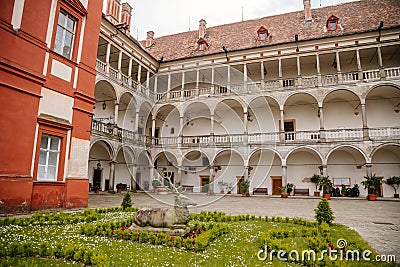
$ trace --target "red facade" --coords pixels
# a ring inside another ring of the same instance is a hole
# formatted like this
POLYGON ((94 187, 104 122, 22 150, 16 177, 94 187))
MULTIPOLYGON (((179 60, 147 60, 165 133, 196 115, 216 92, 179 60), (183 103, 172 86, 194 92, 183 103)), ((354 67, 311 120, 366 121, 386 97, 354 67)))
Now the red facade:
POLYGON ((88 193, 88 181, 84 171, 79 172, 74 170, 85 170, 85 166, 74 166, 78 163, 71 158, 71 152, 79 149, 83 151, 88 150, 89 146, 91 117, 94 102, 95 70, 95 63, 100 24, 102 4, 101 0, 82 1, 86 6, 78 0, 6 0, 1 3, 0 14, 0 104, 2 108, 0 115, 0 212, 10 212, 63 207, 78 207, 87 206, 88 193))

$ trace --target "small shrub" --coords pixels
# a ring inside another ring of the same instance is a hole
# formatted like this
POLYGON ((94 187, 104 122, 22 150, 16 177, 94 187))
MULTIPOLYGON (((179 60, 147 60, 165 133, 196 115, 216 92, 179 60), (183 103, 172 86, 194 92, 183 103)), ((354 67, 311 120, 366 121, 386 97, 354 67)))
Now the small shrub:
POLYGON ((124 195, 123 200, 121 204, 122 209, 125 210, 132 207, 132 197, 130 192, 129 191, 124 195))
POLYGON ((331 208, 329 203, 327 199, 322 198, 319 203, 316 209, 315 210, 315 217, 319 225, 320 224, 323 222, 328 223, 326 224, 331 224, 334 219, 335 218, 333 214, 334 214, 331 208))

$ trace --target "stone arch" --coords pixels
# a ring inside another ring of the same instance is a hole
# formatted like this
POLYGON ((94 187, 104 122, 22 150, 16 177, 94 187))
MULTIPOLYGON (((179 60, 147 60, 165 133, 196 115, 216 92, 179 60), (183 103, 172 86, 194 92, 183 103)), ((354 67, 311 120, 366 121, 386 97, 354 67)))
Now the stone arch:
POLYGON ((324 127, 326 130, 349 129, 359 129, 363 127, 362 110, 362 102, 360 95, 355 92, 351 90, 341 88, 339 89, 330 91, 324 98, 322 103, 323 111, 324 127))
POLYGON ((361 103, 362 99, 359 94, 358 94, 354 91, 349 89, 343 88, 337 88, 332 90, 331 90, 325 94, 322 100, 322 103, 324 103, 327 97, 333 93, 340 91, 345 91, 350 93, 356 96, 361 103))
POLYGON ((93 146, 99 143, 105 148, 109 155, 111 161, 112 160, 115 158, 115 151, 112 145, 108 139, 102 138, 100 138, 96 140, 92 142, 91 142, 89 150, 89 154, 93 146))
POLYGON ((375 153, 382 148, 386 147, 387 146, 395 146, 400 147, 400 144, 396 143, 386 143, 382 144, 374 148, 370 154, 369 158, 372 159, 375 153))
POLYGON ((328 160, 330 156, 333 152, 338 150, 339 149, 349 147, 347 148, 351 148, 357 151, 361 154, 364 159, 366 163, 369 163, 369 159, 365 152, 360 148, 354 145, 346 144, 344 145, 339 145, 334 147, 329 150, 326 156, 326 161, 328 160))
POLYGON ((314 99, 317 104, 319 103, 318 97, 312 93, 310 92, 291 92, 291 93, 287 95, 284 99, 283 104, 283 106, 285 106, 288 100, 292 97, 299 94, 304 94, 310 96, 314 99))
POLYGON ((313 152, 318 156, 322 163, 326 162, 322 154, 316 148, 309 146, 299 146, 301 147, 296 147, 292 149, 289 151, 284 159, 285 159, 286 162, 290 155, 299 150, 309 150, 313 152))
POLYGON ((399 90, 400 90, 400 85, 390 82, 380 82, 380 83, 373 85, 363 94, 364 99, 366 99, 369 94, 374 90, 377 88, 384 86, 394 87, 395 88, 399 90))

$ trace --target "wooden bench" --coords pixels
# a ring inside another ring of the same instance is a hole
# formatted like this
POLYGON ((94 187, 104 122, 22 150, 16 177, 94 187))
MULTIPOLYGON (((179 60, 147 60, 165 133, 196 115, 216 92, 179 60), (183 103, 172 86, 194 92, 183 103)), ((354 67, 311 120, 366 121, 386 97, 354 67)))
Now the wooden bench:
POLYGON ((302 195, 309 196, 309 189, 307 189, 296 188, 294 189, 294 193, 295 197, 297 195, 302 195))
POLYGON ((253 195, 256 193, 266 193, 264 194, 268 195, 268 188, 264 187, 259 187, 257 188, 253 188, 253 195))
POLYGON ((182 185, 182 188, 185 189, 186 192, 193 192, 193 190, 194 186, 190 185, 182 185))

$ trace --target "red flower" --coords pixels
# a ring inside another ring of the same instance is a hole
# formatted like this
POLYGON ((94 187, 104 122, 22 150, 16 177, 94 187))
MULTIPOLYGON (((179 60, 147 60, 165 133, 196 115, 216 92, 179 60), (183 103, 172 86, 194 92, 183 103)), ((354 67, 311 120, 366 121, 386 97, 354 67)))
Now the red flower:
POLYGON ((170 241, 174 241, 174 237, 172 236, 170 239, 170 241))

